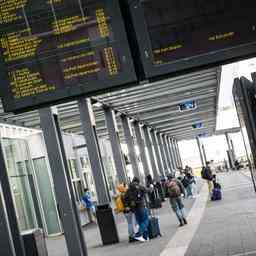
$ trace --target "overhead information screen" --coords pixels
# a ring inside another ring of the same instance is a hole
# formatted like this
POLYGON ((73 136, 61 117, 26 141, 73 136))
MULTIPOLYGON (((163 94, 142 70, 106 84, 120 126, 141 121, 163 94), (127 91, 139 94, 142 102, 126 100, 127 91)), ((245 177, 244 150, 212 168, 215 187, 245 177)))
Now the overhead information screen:
POLYGON ((34 108, 42 105, 59 101, 81 95, 90 95, 101 90, 129 83, 136 80, 125 31, 119 7, 118 1, 113 0, 0 0, 0 41, 1 61, 0 65, 2 94, 4 105, 6 111, 17 111, 34 108))
POLYGON ((256 1, 248 0, 185 0, 138 0, 133 2, 129 6, 143 62, 144 69, 147 77, 151 77, 165 74, 190 68, 205 66, 211 64, 217 64, 250 55, 256 53, 256 22, 255 17, 256 1))

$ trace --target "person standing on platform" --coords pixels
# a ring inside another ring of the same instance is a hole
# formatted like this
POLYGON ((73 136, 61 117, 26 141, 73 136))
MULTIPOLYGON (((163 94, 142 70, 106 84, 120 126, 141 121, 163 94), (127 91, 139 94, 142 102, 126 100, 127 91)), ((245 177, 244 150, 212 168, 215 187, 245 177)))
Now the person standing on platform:
POLYGON ((203 168, 202 171, 201 175, 203 179, 205 179, 207 181, 209 193, 211 196, 213 188, 213 184, 212 179, 213 181, 213 176, 210 165, 210 162, 207 161, 206 163, 206 167, 203 168))
POLYGON ((115 200, 116 206, 115 211, 118 215, 120 213, 124 214, 126 220, 128 225, 128 229, 129 241, 130 243, 136 241, 134 238, 135 234, 134 230, 135 225, 134 220, 134 215, 130 208, 125 206, 125 195, 128 189, 128 185, 127 187, 126 184, 121 184, 119 185, 118 185, 117 189, 119 193, 118 194, 115 198, 115 200))
POLYGON ((180 180, 176 179, 174 176, 170 175, 168 175, 168 192, 171 206, 176 215, 178 219, 180 224, 179 226, 181 227, 187 224, 187 220, 186 219, 184 205, 182 201, 182 194, 185 195, 185 189, 180 180))
POLYGON ((146 206, 146 194, 148 190, 140 184, 140 180, 136 177, 135 176, 129 186, 124 198, 125 206, 127 209, 131 209, 132 212, 134 212, 137 224, 139 225, 139 229, 137 233, 135 235, 134 239, 141 242, 144 242, 149 240, 148 228, 149 224, 149 212, 146 206))
POLYGON ((97 218, 96 217, 96 209, 91 197, 91 194, 88 188, 85 188, 84 191, 84 195, 82 197, 82 202, 84 205, 86 207, 89 219, 90 222, 94 222, 93 218, 94 216, 95 222, 97 218))

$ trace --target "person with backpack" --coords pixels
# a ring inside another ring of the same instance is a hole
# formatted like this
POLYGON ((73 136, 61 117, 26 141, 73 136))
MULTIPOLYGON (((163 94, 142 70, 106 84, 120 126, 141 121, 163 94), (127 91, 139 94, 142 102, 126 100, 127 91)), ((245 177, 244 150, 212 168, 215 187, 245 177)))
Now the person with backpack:
POLYGON ((190 172, 186 172, 184 177, 181 181, 186 191, 186 197, 188 198, 192 197, 190 198, 193 198, 192 186, 195 181, 193 176, 192 176, 190 172))
POLYGON ((213 181, 213 176, 210 166, 210 162, 206 162, 206 167, 203 167, 201 173, 201 177, 205 180, 207 181, 209 193, 210 195, 212 194, 213 184, 212 179, 213 181))
POLYGON ((187 222, 184 209, 184 205, 182 201, 182 194, 185 195, 185 189, 183 185, 180 180, 176 179, 173 175, 168 175, 168 193, 170 201, 171 206, 177 217, 180 224, 179 227, 183 226, 187 224, 187 222))
POLYGON ((134 220, 134 215, 130 208, 125 206, 125 196, 128 189, 128 186, 125 184, 121 184, 117 186, 118 194, 115 198, 115 202, 116 206, 115 211, 117 214, 124 214, 126 220, 128 225, 128 230, 129 242, 131 243, 137 240, 134 239, 135 233, 134 229, 135 225, 134 220))
POLYGON ((148 210, 146 206, 146 194, 148 190, 140 184, 140 180, 136 177, 134 177, 124 197, 124 201, 125 207, 133 212, 135 216, 137 224, 139 225, 139 229, 137 233, 135 234, 134 239, 141 242, 144 242, 149 240, 148 228, 149 224, 149 214, 148 210))

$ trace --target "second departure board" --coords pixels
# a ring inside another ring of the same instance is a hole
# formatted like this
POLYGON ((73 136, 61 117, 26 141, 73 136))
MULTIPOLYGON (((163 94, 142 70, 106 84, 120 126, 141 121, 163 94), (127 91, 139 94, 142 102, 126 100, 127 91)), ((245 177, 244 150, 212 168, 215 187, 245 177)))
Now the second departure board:
POLYGON ((91 95, 106 89, 134 82, 136 78, 126 36, 125 30, 118 2, 114 0, 0 0, 0 66, 1 96, 3 100, 5 110, 16 112, 62 101, 82 95, 91 95))
POLYGON ((144 69, 147 78, 169 74, 188 69, 199 67, 204 67, 234 60, 256 54, 256 21, 255 17, 256 1, 248 0, 168 0, 143 0, 131 1, 127 0, 137 39, 144 69))

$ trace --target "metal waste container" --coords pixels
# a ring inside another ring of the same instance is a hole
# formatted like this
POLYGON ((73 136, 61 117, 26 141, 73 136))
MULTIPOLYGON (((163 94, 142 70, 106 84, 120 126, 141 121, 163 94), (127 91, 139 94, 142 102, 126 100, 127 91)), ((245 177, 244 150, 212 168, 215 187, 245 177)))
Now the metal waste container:
POLYGON ((97 220, 100 231, 101 236, 103 244, 103 245, 107 245, 114 244, 119 242, 119 238, 117 229, 113 213, 112 209, 109 204, 105 204, 107 205, 103 205, 97 206, 96 212, 97 220))
POLYGON ((40 229, 31 229, 33 230, 29 230, 22 232, 21 233, 22 238, 23 238, 26 256, 48 256, 47 247, 46 248, 46 243, 43 231, 40 229))

